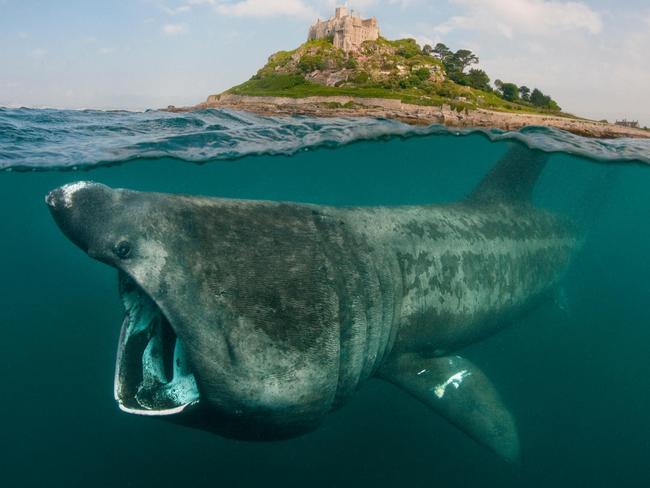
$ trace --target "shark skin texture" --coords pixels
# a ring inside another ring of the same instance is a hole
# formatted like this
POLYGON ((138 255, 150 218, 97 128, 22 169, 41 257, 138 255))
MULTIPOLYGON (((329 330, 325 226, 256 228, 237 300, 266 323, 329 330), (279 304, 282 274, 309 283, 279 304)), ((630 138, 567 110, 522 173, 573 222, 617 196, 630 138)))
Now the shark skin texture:
POLYGON ((327 413, 345 404, 367 379, 378 378, 395 384, 508 461, 518 460, 519 442, 515 422, 492 383, 475 364, 455 354, 458 350, 498 332, 552 296, 582 239, 571 221, 533 206, 530 197, 547 158, 543 153, 515 145, 467 198, 453 204, 391 207, 333 207, 297 203, 227 199, 142 192, 112 188, 93 182, 76 182, 54 190, 45 197, 53 217, 64 234, 91 257, 116 268, 126 313, 119 342, 114 395, 121 409, 132 414, 155 416, 232 438, 265 441, 293 437, 315 429, 327 413))

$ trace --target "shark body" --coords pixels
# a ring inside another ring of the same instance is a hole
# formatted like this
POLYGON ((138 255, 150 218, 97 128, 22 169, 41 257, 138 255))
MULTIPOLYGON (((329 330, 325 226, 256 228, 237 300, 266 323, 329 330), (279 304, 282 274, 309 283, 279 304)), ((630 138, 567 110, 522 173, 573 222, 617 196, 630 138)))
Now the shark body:
POLYGON ((92 257, 117 268, 126 312, 118 352, 114 394, 121 408, 130 413, 159 416, 235 438, 269 440, 294 436, 315 428, 326 413, 344 404, 365 381, 375 376, 395 384, 507 459, 516 460, 520 452, 515 423, 492 384, 476 365, 454 353, 460 349, 490 335, 521 317, 553 292, 581 241, 571 222, 533 206, 529 198, 546 159, 542 154, 515 146, 468 198, 454 204, 396 207, 332 207, 293 203, 237 200, 136 192, 81 181, 53 191, 45 198, 56 221, 66 235, 92 257))

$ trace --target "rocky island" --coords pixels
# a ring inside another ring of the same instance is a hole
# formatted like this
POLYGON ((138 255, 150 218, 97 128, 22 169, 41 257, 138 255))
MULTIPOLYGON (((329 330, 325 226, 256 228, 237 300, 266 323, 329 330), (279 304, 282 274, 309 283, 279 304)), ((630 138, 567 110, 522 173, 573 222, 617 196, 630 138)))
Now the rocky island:
POLYGON ((363 19, 343 7, 338 7, 333 18, 323 21, 319 20, 310 28, 307 41, 295 50, 275 53, 251 79, 220 94, 212 95, 203 103, 190 108, 168 108, 175 111, 210 108, 228 108, 268 115, 363 116, 388 118, 414 124, 441 124, 452 127, 465 128, 477 127, 517 130, 527 126, 543 126, 557 128, 581 135, 600 138, 635 137, 650 138, 650 130, 584 119, 564 112, 554 100, 540 90, 496 80, 492 83, 486 72, 471 66, 478 63, 478 56, 465 48, 454 52, 443 44, 420 47, 414 39, 389 40, 382 37, 376 18, 363 19))

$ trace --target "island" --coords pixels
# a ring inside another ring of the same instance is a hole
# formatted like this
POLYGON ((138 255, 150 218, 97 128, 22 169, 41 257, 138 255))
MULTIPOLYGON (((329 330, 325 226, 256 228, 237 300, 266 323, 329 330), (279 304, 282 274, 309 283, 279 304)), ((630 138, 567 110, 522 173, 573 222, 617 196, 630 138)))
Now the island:
POLYGON ((593 121, 563 112, 555 100, 538 89, 497 80, 492 83, 487 73, 472 66, 478 64, 479 58, 468 49, 451 50, 444 44, 419 46, 415 39, 389 40, 381 36, 376 18, 363 19, 345 7, 337 7, 334 17, 323 21, 319 20, 310 27, 307 41, 295 50, 275 53, 251 79, 222 93, 209 96, 205 102, 186 108, 167 107, 172 111, 180 111, 213 108, 225 108, 248 111, 265 115, 307 115, 324 117, 355 116, 389 118, 412 124, 437 124, 460 128, 493 128, 505 130, 518 130, 527 126, 551 127, 594 138, 614 138, 625 137, 650 138, 650 131, 627 124, 612 124, 605 121, 593 121))

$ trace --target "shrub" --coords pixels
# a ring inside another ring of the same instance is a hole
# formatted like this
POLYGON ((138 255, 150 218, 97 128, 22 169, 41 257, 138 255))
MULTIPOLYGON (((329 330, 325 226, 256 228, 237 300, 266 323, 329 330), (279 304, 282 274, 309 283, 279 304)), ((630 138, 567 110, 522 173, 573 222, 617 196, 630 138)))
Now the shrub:
POLYGON ((356 84, 365 84, 369 81, 370 77, 368 73, 364 71, 358 72, 352 81, 356 84))
POLYGON ((398 83, 400 88, 405 89, 415 87, 419 87, 422 82, 422 81, 418 76, 414 75, 410 75, 409 77, 405 78, 401 78, 398 83))
POLYGON ((282 90, 305 84, 306 82, 303 76, 299 75, 279 74, 273 74, 255 81, 257 87, 262 89, 275 90, 282 90))
POLYGON ((323 70, 325 67, 325 63, 323 59, 320 55, 316 55, 304 54, 300 59, 298 64, 298 68, 304 73, 309 73, 318 70, 323 70))
POLYGON ((428 94, 432 94, 432 93, 436 92, 436 86, 433 82, 429 81, 423 81, 419 86, 419 88, 428 94))
POLYGON ((421 50, 417 43, 414 39, 403 39, 401 40, 392 41, 391 43, 396 49, 398 55, 408 59, 420 54, 421 54, 421 50))
POLYGON ((381 88, 392 90, 396 89, 400 87, 399 83, 400 79, 396 76, 390 76, 380 82, 379 84, 381 88))
POLYGON ((345 64, 345 67, 348 69, 356 69, 358 66, 357 60, 354 57, 350 56, 347 60, 345 64))
POLYGON ((431 75, 430 69, 423 67, 415 71, 414 74, 419 80, 423 82, 424 81, 428 79, 431 75))

